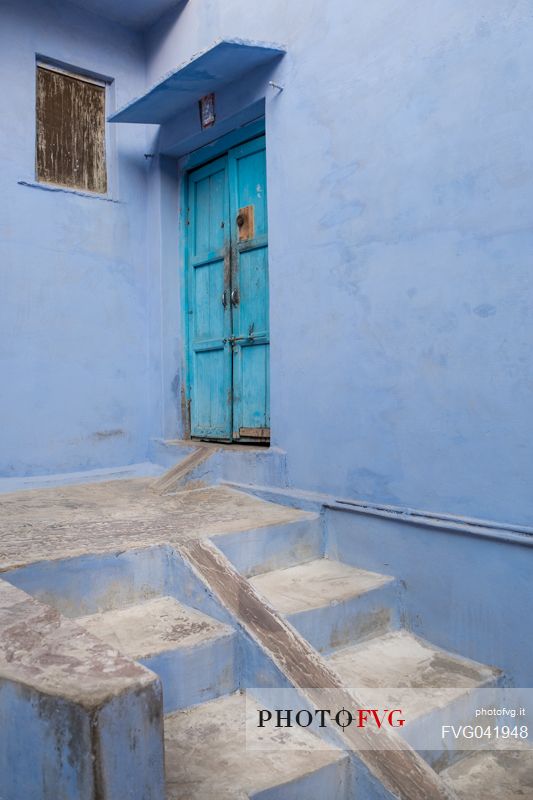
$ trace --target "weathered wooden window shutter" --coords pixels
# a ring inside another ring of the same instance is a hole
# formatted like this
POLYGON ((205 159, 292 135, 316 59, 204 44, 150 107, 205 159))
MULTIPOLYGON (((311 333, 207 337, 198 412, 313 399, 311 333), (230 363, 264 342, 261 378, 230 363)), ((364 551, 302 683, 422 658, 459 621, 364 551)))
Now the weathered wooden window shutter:
POLYGON ((36 151, 36 168, 38 181, 100 193, 107 192, 105 133, 105 86, 41 66, 37 66, 37 89, 36 114, 37 120, 36 151))

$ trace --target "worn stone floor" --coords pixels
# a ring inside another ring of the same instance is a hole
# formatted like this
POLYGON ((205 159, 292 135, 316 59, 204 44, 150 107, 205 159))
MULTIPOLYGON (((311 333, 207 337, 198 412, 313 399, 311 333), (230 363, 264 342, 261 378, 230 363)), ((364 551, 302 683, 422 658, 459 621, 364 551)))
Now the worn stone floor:
POLYGON ((527 800, 533 798, 533 751, 529 747, 518 750, 475 752, 445 771, 444 776, 455 792, 459 800, 527 800))
POLYGON ((253 529, 287 522, 308 516, 305 512, 266 502, 222 486, 180 492, 174 495, 161 495, 152 489, 155 478, 147 478, 68 486, 60 488, 32 490, 2 495, 0 499, 0 572, 38 561, 161 544, 178 544, 188 540, 226 532, 253 529))

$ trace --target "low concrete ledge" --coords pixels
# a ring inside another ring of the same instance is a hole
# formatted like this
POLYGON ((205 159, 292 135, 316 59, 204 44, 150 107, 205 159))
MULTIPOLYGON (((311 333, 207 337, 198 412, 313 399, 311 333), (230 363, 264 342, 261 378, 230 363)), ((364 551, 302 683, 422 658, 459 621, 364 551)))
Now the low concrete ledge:
POLYGON ((287 487, 287 475, 286 452, 275 446, 228 444, 195 440, 163 440, 153 439, 151 443, 150 458, 155 464, 167 467, 170 471, 161 477, 158 483, 167 493, 179 491, 186 487, 215 485, 220 482, 235 482, 247 487, 255 485, 267 485, 273 487, 287 487))
POLYGON ((164 800, 163 726, 161 684, 153 673, 120 654, 50 607, 39 602, 5 581, 0 581, 0 797, 4 800, 47 800, 52 797, 64 800, 164 800))

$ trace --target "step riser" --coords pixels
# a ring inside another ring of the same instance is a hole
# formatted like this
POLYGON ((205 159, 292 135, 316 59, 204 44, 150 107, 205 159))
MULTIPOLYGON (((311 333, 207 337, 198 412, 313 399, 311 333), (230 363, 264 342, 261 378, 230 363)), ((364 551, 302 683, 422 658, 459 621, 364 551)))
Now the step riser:
POLYGON ((321 518, 316 517, 277 526, 272 526, 242 533, 227 534, 214 537, 213 541, 241 574, 248 577, 310 561, 323 556, 324 542, 321 518))
POLYGON ((290 682, 283 673, 255 640, 243 631, 240 641, 242 670, 241 677, 241 685, 242 689, 281 688, 287 688, 291 686, 290 682))
POLYGON ((159 545, 122 552, 97 554, 37 563, 1 574, 3 579, 57 610, 66 617, 75 618, 134 605, 157 597, 168 596, 193 607, 222 622, 230 622, 230 616, 224 608, 213 600, 201 582, 171 546, 159 545))
POLYGON ((397 585, 393 582, 357 597, 347 599, 329 606, 288 615, 287 619, 319 652, 328 653, 341 648, 387 632, 400 627, 400 621, 397 606, 397 585))
POLYGON ((140 663, 154 671, 160 677, 163 687, 164 712, 169 713, 202 703, 233 692, 239 688, 239 658, 237 642, 237 634, 221 637, 213 642, 185 649, 164 652, 152 657, 139 659, 140 663))
MULTIPOLYGON (((339 762, 321 768, 297 780, 249 795, 250 800, 302 800, 302 798, 309 800, 349 800, 354 796, 351 785, 351 772, 348 756, 339 762)), ((282 750, 279 757, 283 757, 282 750)))
POLYGON ((64 616, 73 618, 134 604, 155 597, 171 593, 166 589, 171 580, 172 549, 166 546, 157 546, 117 553, 107 553, 82 556, 45 562, 40 562, 4 573, 3 578, 12 584, 24 590, 37 599, 55 608, 64 616))

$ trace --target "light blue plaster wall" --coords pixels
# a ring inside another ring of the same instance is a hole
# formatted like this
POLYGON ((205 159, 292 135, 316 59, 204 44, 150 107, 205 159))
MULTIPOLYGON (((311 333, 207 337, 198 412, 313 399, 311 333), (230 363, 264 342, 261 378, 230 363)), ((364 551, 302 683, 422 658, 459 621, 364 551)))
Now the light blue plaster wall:
MULTIPOLYGON (((241 1, 190 3, 154 27, 148 37, 148 83, 222 36, 285 42, 289 53, 276 69, 274 79, 286 87, 282 95, 263 85, 266 107, 270 243, 272 432, 274 444, 286 450, 291 485, 357 498, 520 523, 533 522, 530 492, 533 457, 530 430, 532 407, 532 247, 533 156, 530 143, 533 118, 533 52, 530 42, 531 5, 524 0, 400 2, 385 0, 360 5, 341 0, 326 4, 251 0, 243 13, 241 1)), ((168 153, 185 137, 192 117, 184 114, 160 132, 168 153)), ((242 94, 250 76, 245 76, 234 92, 242 94)), ((170 359, 169 374, 179 370, 178 359, 170 359)))
POLYGON ((126 464, 145 459, 147 434, 147 347, 145 163, 146 129, 142 126, 109 129, 111 201, 62 192, 51 192, 18 183, 34 181, 35 139, 35 53, 113 78, 109 100, 120 105, 144 88, 145 75, 142 37, 87 12, 53 0, 3 0, 0 9, 0 68, 3 91, 3 111, 0 129, 0 289, 2 309, 0 319, 0 476, 65 472, 126 464))

